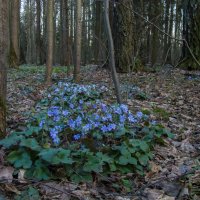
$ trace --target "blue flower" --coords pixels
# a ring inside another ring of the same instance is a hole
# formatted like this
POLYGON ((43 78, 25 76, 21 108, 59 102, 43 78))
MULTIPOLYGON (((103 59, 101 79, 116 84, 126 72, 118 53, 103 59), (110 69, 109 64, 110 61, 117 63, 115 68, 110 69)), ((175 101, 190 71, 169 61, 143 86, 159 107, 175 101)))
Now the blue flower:
POLYGON ((134 116, 131 114, 129 114, 128 118, 129 122, 134 123, 138 122, 137 121, 136 117, 135 119, 134 116))
POLYGON ((156 125, 157 123, 158 122, 154 120, 150 123, 153 125, 156 125))
POLYGON ((100 122, 93 122, 93 126, 96 128, 100 126, 100 122))
POLYGON ((57 87, 54 92, 59 92, 60 91, 57 87))
POLYGON ((69 116, 69 111, 65 110, 61 113, 66 117, 68 114, 69 116))
POLYGON ((97 109, 97 105, 95 104, 93 104, 93 109, 97 109))
POLYGON ((68 124, 71 129, 75 129, 75 127, 76 125, 74 120, 73 119, 69 119, 68 122, 68 124))
POLYGON ((54 116, 53 120, 56 122, 60 121, 60 116, 54 116))
POLYGON ((79 100, 79 104, 83 104, 83 100, 79 100))
POLYGON ((58 130, 56 128, 52 128, 51 130, 50 128, 50 135, 54 143, 58 144, 59 143, 59 139, 57 135, 58 135, 58 130))
POLYGON ((102 103, 101 102, 101 107, 103 112, 106 112, 107 111, 107 107, 106 104, 102 103))
POLYGON ((71 104, 68 106, 72 109, 74 109, 74 105, 72 104, 71 104))
POLYGON ((106 118, 111 121, 112 121, 112 115, 110 113, 106 115, 106 118))
POLYGON ((55 97, 54 100, 57 101, 60 99, 57 97, 55 97))
POLYGON ((108 126, 104 125, 101 127, 101 131, 105 133, 106 132, 108 131, 107 127, 108 126))
POLYGON ((82 118, 79 116, 78 116, 75 121, 76 125, 77 126, 81 126, 82 122, 82 118))
POLYGON ((124 104, 121 104, 120 107, 124 113, 128 113, 128 106, 124 104))
POLYGON ((74 140, 79 140, 81 138, 81 134, 76 134, 73 136, 74 140))
POLYGON ((97 114, 95 114, 94 117, 94 119, 98 121, 100 118, 101 117, 97 114))
POLYGON ((120 123, 124 123, 126 119, 124 115, 120 115, 120 123))
POLYGON ((136 113, 137 118, 141 119, 143 117, 143 113, 139 111, 139 112, 136 113))
POLYGON ((39 124, 39 127, 42 128, 45 123, 45 121, 46 120, 42 119, 39 124))
POLYGON ((112 131, 112 130, 116 129, 116 124, 109 124, 107 127, 108 131, 112 131))
POLYGON ((86 124, 86 125, 82 127, 83 132, 87 132, 92 129, 92 125, 90 124, 86 124))
POLYGON ((59 115, 60 111, 59 112, 59 107, 57 106, 52 106, 48 111, 47 113, 49 117, 54 116, 55 116, 59 115))
POLYGON ((121 109, 118 107, 117 106, 114 110, 114 113, 121 115, 122 113, 121 109))

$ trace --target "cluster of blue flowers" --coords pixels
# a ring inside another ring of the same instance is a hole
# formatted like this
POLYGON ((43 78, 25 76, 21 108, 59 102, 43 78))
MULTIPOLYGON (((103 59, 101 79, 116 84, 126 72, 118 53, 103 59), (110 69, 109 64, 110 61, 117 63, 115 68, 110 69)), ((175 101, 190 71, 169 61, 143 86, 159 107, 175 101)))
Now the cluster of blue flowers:
POLYGON ((100 92, 101 94, 102 90, 98 91, 95 85, 86 85, 86 86, 68 83, 58 83, 57 88, 53 87, 53 90, 48 94, 48 98, 54 98, 50 106, 47 111, 47 119, 42 119, 39 125, 42 129, 45 125, 51 124, 51 128, 49 128, 50 136, 55 144, 59 144, 60 140, 59 134, 63 132, 64 133, 66 129, 70 129, 74 132, 73 139, 75 140, 79 140, 89 134, 98 133, 102 134, 113 133, 118 130, 122 129, 126 127, 130 127, 141 121, 145 116, 142 112, 137 112, 135 116, 129 110, 127 105, 123 104, 120 105, 116 104, 112 105, 108 105, 99 99, 95 100, 88 101, 88 99, 93 97, 94 93, 97 97, 100 92), (51 123, 48 122, 51 121, 51 123))

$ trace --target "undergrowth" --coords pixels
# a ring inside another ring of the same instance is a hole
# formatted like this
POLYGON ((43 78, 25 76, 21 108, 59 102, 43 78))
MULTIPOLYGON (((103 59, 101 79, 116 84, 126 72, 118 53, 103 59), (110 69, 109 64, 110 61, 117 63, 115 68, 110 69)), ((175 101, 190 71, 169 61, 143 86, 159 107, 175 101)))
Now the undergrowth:
MULTIPOLYGON (((22 168, 26 170, 25 174, 27 178, 42 180, 62 178, 65 177, 74 182, 91 182, 95 180, 100 180, 104 177, 109 177, 115 174, 122 175, 130 173, 137 173, 143 175, 148 168, 148 161, 153 158, 153 148, 155 143, 162 143, 162 137, 172 137, 171 133, 166 130, 163 126, 152 121, 148 115, 139 111, 135 114, 131 113, 127 105, 121 104, 109 104, 103 101, 102 94, 108 89, 104 87, 98 87, 94 85, 80 85, 60 82, 50 87, 45 97, 34 108, 30 117, 31 119, 27 126, 27 130, 23 132, 14 132, 6 138, 0 141, 0 143, 8 152, 7 161, 13 165, 17 170, 22 168)), ((129 179, 124 178, 119 180, 119 183, 130 189, 131 185, 129 179)))

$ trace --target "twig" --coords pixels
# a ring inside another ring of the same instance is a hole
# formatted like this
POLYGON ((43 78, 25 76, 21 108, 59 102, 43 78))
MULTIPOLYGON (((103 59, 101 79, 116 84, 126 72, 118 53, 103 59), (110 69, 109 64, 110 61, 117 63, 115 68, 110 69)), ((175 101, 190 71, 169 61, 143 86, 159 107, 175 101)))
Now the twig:
POLYGON ((12 178, 13 179, 3 178, 5 179, 1 179, 0 182, 0 183, 4 183, 4 181, 8 181, 12 180, 11 181, 13 180, 18 182, 23 181, 25 181, 29 184, 41 184, 52 189, 57 191, 61 193, 65 193, 64 194, 73 196, 79 199, 80 200, 84 200, 83 198, 77 195, 72 193, 73 192, 68 191, 64 191, 60 189, 54 187, 44 183, 44 182, 39 181, 35 180, 28 179, 26 180, 22 179, 18 179, 12 178))

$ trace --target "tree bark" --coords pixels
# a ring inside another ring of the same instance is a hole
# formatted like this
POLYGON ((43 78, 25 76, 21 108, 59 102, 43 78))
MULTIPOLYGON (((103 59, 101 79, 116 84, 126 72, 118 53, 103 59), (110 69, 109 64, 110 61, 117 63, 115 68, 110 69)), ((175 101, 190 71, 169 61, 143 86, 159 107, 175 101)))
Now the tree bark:
POLYGON ((76 50, 75 62, 74 71, 74 81, 76 82, 80 82, 80 75, 81 59, 81 45, 82 29, 82 11, 81 13, 82 7, 82 1, 80 0, 76 0, 76 7, 77 5, 76 12, 76 42, 75 40, 76 44, 75 46, 76 50))
POLYGON ((11 4, 11 20, 10 29, 11 35, 10 50, 10 54, 9 58, 10 62, 10 67, 17 68, 19 67, 20 61, 20 50, 19 39, 19 35, 20 17, 20 0, 15 0, 10 2, 11 4))
POLYGON ((37 17, 36 22, 37 20, 36 27, 36 64, 38 65, 42 64, 41 55, 42 48, 41 41, 41 2, 40 0, 36 0, 36 7, 37 13, 37 17))
POLYGON ((128 72, 133 67, 134 47, 134 24, 133 11, 132 13, 133 7, 133 2, 129 0, 118 0, 114 1, 116 2, 113 9, 114 9, 113 24, 113 35, 115 50, 116 58, 115 56, 116 62, 116 67, 117 71, 122 72, 128 72))
POLYGON ((8 53, 8 48, 9 44, 8 39, 9 32, 8 31, 9 24, 8 5, 8 0, 0 0, 0 139, 1 139, 6 136, 6 95, 7 69, 8 63, 7 59, 8 53))
POLYGON ((53 40, 54 31, 53 28, 53 16, 54 4, 54 0, 48 0, 48 5, 47 3, 48 8, 47 21, 47 35, 48 33, 47 40, 47 53, 46 74, 46 84, 49 85, 51 84, 52 66, 53 60, 53 45, 54 47, 53 40))
POLYGON ((183 45, 183 50, 182 48, 183 56, 182 58, 185 60, 182 64, 182 67, 185 67, 191 70, 193 70, 200 69, 200 67, 193 57, 194 56, 195 56, 198 62, 200 62, 200 36, 199 38, 200 32, 200 5, 199 0, 193 0, 195 1, 187 0, 185 6, 184 11, 184 15, 183 22, 184 26, 183 35, 189 45, 191 50, 193 54, 193 56, 187 47, 187 45, 183 45))

